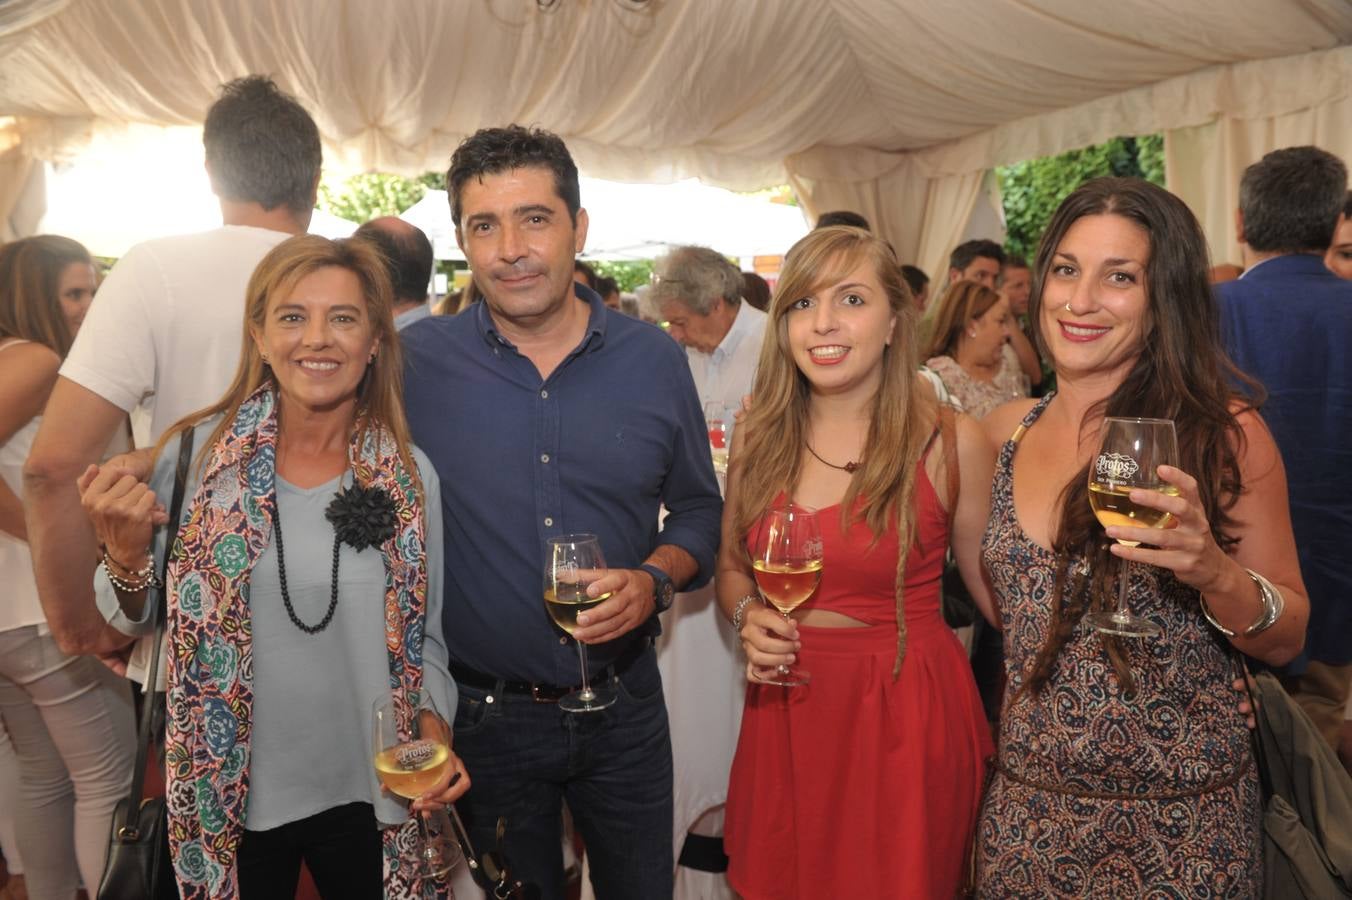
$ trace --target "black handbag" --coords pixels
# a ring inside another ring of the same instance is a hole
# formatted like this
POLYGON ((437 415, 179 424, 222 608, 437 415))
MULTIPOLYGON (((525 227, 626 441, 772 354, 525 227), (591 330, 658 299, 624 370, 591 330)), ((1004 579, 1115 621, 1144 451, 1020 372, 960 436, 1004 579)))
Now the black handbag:
POLYGON ((145 701, 139 728, 138 745, 132 781, 128 796, 120 800, 114 810, 107 858, 96 896, 98 900, 175 900, 179 897, 170 854, 167 833, 167 809, 164 797, 143 797, 146 768, 152 743, 160 732, 157 724, 163 721, 165 695, 156 689, 161 648, 164 640, 166 612, 165 581, 168 559, 176 537, 193 446, 193 432, 190 427, 182 433, 170 510, 165 553, 158 566, 161 586, 148 589, 145 602, 150 605, 150 620, 155 626, 147 675, 145 701))

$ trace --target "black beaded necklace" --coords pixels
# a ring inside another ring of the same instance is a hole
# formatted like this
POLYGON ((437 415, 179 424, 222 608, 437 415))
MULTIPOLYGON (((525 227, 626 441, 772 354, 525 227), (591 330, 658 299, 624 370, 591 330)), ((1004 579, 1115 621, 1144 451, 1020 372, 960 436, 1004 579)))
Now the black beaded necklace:
POLYGON ((297 615, 293 607, 288 593, 282 529, 280 521, 280 504, 275 504, 273 519, 273 530, 276 542, 280 589, 286 611, 293 624, 305 633, 313 635, 324 631, 331 622, 335 613, 338 596, 339 578, 340 536, 335 532, 332 557, 332 574, 330 603, 324 616, 318 624, 311 626, 302 621, 297 615))

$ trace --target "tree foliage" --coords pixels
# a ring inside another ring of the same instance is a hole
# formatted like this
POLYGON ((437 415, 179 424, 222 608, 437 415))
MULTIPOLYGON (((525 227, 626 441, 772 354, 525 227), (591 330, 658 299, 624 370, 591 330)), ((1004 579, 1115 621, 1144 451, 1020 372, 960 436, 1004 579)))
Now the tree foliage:
POLYGON ((384 173, 362 173, 340 181, 327 179, 321 182, 317 206, 327 212, 353 222, 362 223, 377 217, 398 215, 419 201, 429 188, 441 188, 444 184, 444 174, 428 172, 415 179, 384 173))
POLYGON ((1036 251, 1038 240, 1055 210, 1065 196, 1088 179, 1108 175, 1141 177, 1160 185, 1164 183, 1163 139, 1160 134, 1139 137, 1119 137, 1103 143, 1053 156, 1036 159, 997 169, 1003 200, 1006 223, 1006 249, 1031 261, 1036 251))
POLYGON ((614 279, 622 292, 632 292, 639 286, 649 283, 655 261, 646 259, 644 260, 620 260, 612 261, 586 260, 598 274, 614 279))

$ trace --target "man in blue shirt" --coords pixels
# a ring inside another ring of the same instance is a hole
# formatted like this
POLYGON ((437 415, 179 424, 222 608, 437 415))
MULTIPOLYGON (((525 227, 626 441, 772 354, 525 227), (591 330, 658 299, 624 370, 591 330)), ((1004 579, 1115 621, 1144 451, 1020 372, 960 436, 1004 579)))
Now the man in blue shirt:
POLYGON ((1282 454, 1287 476, 1292 521, 1303 579, 1311 601, 1305 652, 1285 670, 1284 684, 1335 748, 1352 677, 1352 527, 1352 339, 1352 282, 1341 280, 1325 268, 1322 257, 1333 236, 1347 186, 1347 169, 1337 157, 1308 145, 1274 151, 1246 169, 1241 182, 1237 223, 1246 270, 1240 279, 1217 285, 1225 345, 1238 367, 1264 384, 1269 396, 1261 411, 1282 454))
POLYGON ((712 574, 722 512, 701 407, 681 348, 657 328, 606 309, 593 291, 573 282, 573 261, 586 239, 588 213, 580 208, 577 170, 562 141, 548 132, 512 127, 481 130, 461 144, 452 158, 447 185, 457 237, 485 299, 455 317, 433 317, 405 330, 407 409, 414 440, 429 455, 441 479, 446 543, 445 633, 460 697, 455 723, 456 747, 474 782, 461 807, 477 847, 491 846, 498 817, 506 820, 505 850, 518 876, 537 884, 546 900, 564 896, 559 817, 565 798, 584 839, 598 898, 663 898, 672 893, 672 763, 667 717, 652 644, 660 613, 677 590, 705 583, 712 574), (601 712, 568 713, 556 702, 581 682, 577 651, 545 612, 542 594, 546 539, 580 531, 598 535, 610 569, 588 591, 612 596, 578 619, 577 638, 587 644, 593 685, 615 689, 619 701, 601 712), (659 534, 658 512, 664 505, 668 514, 659 534))

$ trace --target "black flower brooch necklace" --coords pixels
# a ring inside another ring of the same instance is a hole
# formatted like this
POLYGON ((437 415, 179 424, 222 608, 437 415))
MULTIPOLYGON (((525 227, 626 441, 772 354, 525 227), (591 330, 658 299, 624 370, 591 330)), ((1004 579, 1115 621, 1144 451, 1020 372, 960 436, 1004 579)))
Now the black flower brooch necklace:
POLYGON ((324 617, 315 625, 306 624, 296 614, 288 594, 283 538, 279 506, 274 509, 273 526, 277 550, 280 589, 287 614, 295 626, 307 634, 318 634, 327 628, 335 614, 338 597, 340 548, 344 542, 359 552, 370 546, 379 546, 395 534, 398 517, 392 499, 383 488, 354 485, 348 488, 340 487, 325 512, 325 517, 333 526, 335 534, 333 546, 330 602, 324 617))

